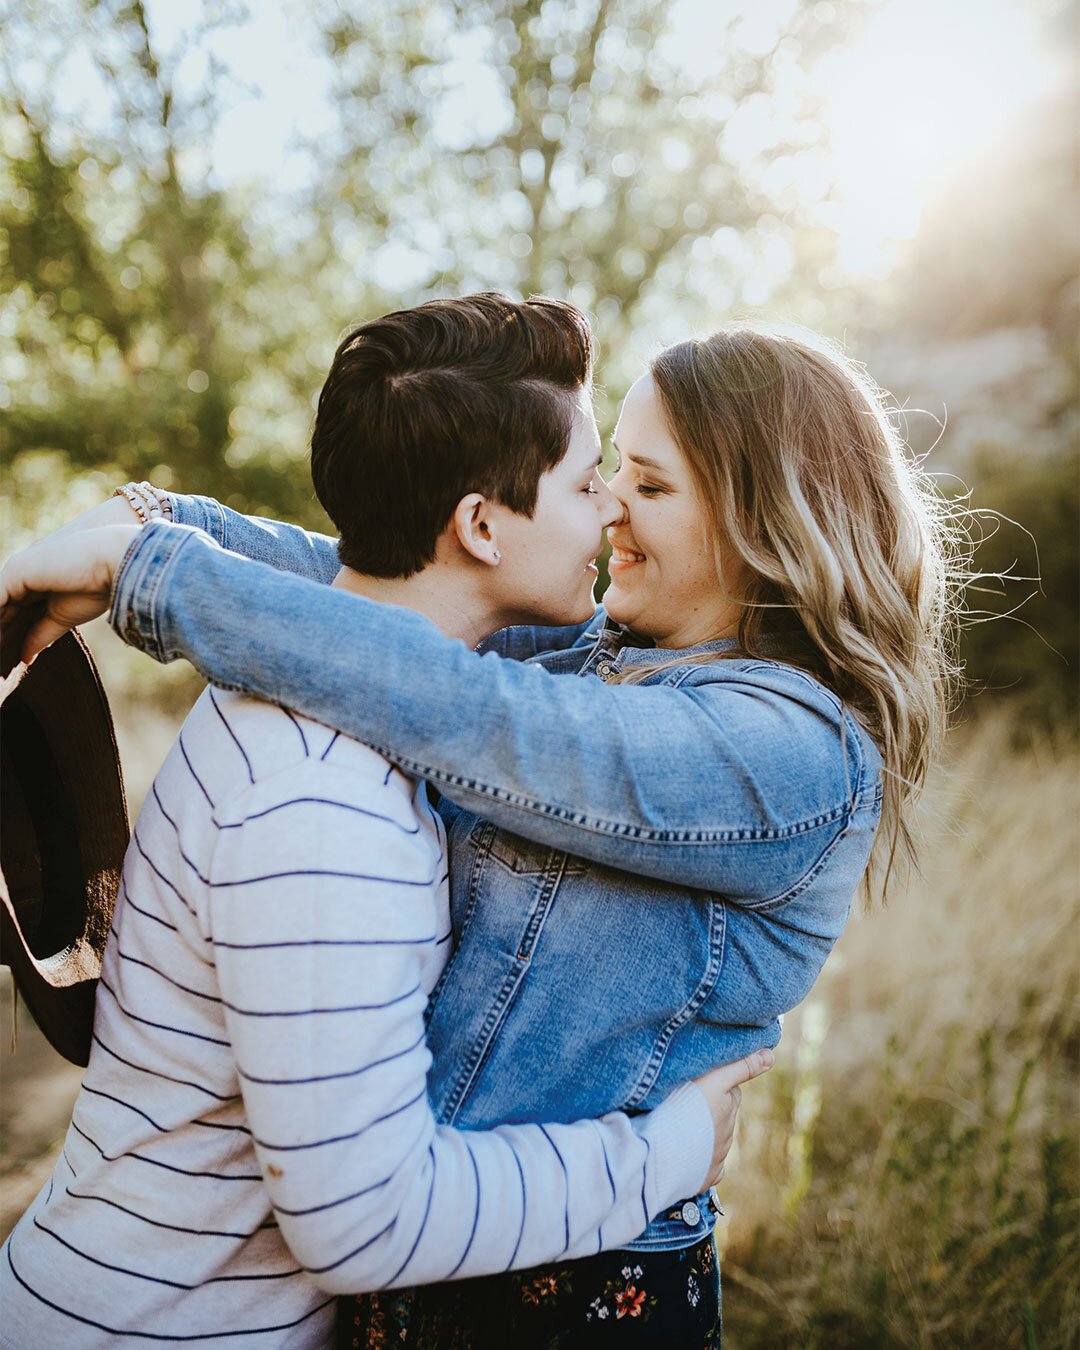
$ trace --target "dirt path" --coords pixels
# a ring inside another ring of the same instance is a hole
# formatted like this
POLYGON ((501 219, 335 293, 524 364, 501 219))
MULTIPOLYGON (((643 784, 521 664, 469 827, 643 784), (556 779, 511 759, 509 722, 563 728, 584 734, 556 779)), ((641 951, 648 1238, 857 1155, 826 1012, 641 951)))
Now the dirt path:
POLYGON ((6 1236, 49 1176, 62 1143, 83 1072, 56 1053, 33 1022, 24 1004, 20 1000, 17 1016, 18 1032, 16 1053, 11 1051, 12 996, 10 972, 0 967, 0 1241, 6 1236))

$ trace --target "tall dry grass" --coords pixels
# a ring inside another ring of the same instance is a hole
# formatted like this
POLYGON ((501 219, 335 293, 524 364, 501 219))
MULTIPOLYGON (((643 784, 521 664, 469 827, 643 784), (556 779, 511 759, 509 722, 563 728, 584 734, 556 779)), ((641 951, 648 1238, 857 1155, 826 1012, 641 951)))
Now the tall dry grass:
POLYGON ((774 1071, 745 1091, 739 1137, 721 1193, 730 1221, 722 1231, 726 1350, 972 1346, 1052 1350, 1077 1344, 1080 1331, 1077 1068, 1080 1051, 1080 867, 1077 848, 1080 790, 1075 747, 1043 741, 1017 752, 1008 721, 996 717, 958 734, 922 805, 923 872, 883 911, 854 918, 809 1001, 789 1019, 774 1071))

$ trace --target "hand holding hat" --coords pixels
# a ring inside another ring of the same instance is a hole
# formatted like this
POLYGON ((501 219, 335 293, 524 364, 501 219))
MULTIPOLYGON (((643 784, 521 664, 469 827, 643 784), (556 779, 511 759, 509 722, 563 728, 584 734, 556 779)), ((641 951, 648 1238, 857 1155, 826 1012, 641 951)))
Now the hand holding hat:
POLYGON ((128 823, 120 767, 108 704, 90 654, 78 634, 65 631, 106 608, 114 570, 136 531, 122 526, 45 540, 12 558, 1 573, 3 632, 0 644, 0 805, 4 819, 0 839, 0 955, 38 1023, 55 1048, 76 1064, 88 1063, 95 992, 128 837, 128 823), (38 658, 29 670, 19 663, 20 655, 38 658))
POLYGON ((5 677, 21 661, 27 664, 67 631, 107 611, 114 576, 139 527, 134 525, 112 524, 76 531, 66 528, 13 555, 0 571, 0 624, 5 632, 18 631, 21 641, 13 651, 5 635, 3 673, 5 677))

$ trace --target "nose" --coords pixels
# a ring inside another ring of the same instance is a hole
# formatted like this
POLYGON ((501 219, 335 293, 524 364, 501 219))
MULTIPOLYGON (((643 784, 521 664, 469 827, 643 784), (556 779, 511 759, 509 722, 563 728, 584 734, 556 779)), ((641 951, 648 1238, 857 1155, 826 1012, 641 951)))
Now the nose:
POLYGON ((625 515, 625 505, 608 484, 597 474, 597 507, 604 528, 621 521, 625 515))

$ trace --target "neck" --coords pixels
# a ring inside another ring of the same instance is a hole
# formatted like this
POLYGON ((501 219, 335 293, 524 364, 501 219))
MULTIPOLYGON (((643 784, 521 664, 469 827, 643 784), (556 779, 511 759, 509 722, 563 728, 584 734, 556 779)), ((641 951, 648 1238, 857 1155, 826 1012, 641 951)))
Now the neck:
POLYGON ((413 610, 432 621, 445 636, 463 641, 471 648, 502 626, 500 619, 463 581, 456 569, 436 562, 408 578, 377 578, 343 567, 334 580, 333 586, 378 602, 392 604, 413 610))

